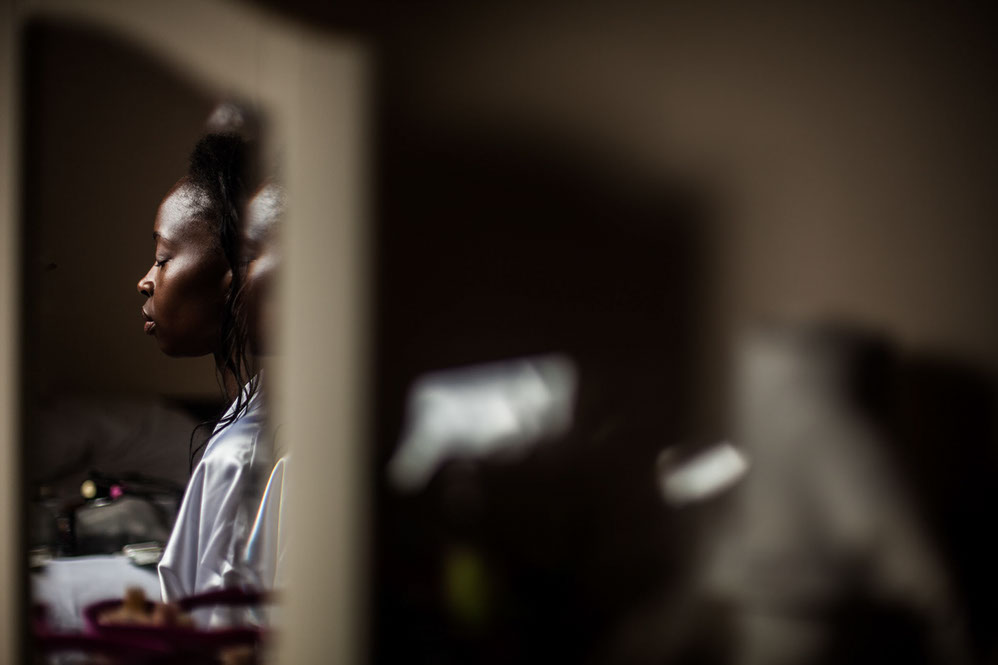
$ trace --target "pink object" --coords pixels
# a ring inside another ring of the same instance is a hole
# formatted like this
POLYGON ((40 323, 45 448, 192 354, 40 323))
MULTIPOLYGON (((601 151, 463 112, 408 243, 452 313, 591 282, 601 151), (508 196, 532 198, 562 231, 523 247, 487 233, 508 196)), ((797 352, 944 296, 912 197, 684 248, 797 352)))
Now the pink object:
POLYGON ((124 493, 122 487, 119 485, 111 485, 109 493, 111 499, 115 500, 121 497, 124 493))

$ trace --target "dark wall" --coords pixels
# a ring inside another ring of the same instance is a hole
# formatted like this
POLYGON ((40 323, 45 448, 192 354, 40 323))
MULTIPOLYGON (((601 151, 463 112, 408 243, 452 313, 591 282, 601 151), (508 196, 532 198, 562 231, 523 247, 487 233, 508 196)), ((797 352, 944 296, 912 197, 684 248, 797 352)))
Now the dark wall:
POLYGON ((218 396, 211 359, 167 359, 143 332, 139 311, 143 301, 134 286, 153 261, 152 228, 158 204, 171 185, 186 171, 186 159, 212 106, 212 97, 130 44, 73 25, 36 23, 27 31, 25 72, 24 201, 27 255, 24 264, 24 282, 28 305, 26 368, 35 388, 45 393, 73 392, 147 395, 218 396))

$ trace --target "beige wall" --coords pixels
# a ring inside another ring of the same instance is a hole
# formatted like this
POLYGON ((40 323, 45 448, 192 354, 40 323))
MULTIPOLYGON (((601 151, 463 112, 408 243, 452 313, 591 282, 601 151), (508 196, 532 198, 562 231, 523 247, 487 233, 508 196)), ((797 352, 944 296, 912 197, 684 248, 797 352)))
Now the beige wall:
MULTIPOLYGON (((17 337, 18 271, 20 260, 17 250, 18 225, 17 218, 19 181, 15 150, 0 148, 0 264, 3 268, 0 280, 0 494, 0 591, 0 662, 13 663, 18 661, 19 632, 25 626, 22 602, 25 590, 20 573, 21 559, 19 529, 19 470, 21 456, 18 444, 20 416, 17 394, 18 379, 17 368, 18 341, 17 337)), ((18 34, 13 1, 0 2, 0 146, 11 146, 16 137, 19 117, 18 99, 15 93, 18 83, 18 34)))
POLYGON ((727 436, 730 358, 739 331, 763 318, 842 318, 885 331, 907 352, 930 353, 995 373, 998 369, 998 304, 991 291, 998 282, 998 167, 992 155, 998 152, 995 20, 968 8, 930 8, 904 4, 815 8, 797 3, 550 3, 528 7, 466 7, 397 34, 405 41, 394 47, 403 91, 395 100, 428 127, 516 128, 557 137, 615 172, 632 173, 643 183, 686 181, 703 196, 708 221, 702 228, 705 274, 691 275, 692 289, 704 295, 694 316, 698 340, 695 356, 688 437, 727 436))
MULTIPOLYGON (((711 229, 711 309, 718 328, 704 338, 718 343, 745 323, 769 314, 837 314, 885 328, 911 349, 935 349, 998 370, 998 309, 990 291, 998 281, 998 197, 995 193, 998 95, 993 92, 996 50, 985 22, 965 9, 931 10, 904 4, 872 11, 861 7, 816 9, 783 3, 701 7, 695 2, 652 8, 646 3, 591 3, 573 8, 563 4, 552 9, 472 11, 454 17, 419 49, 409 65, 413 106, 427 123, 528 126, 571 137, 606 162, 664 179, 678 173, 704 189, 715 214, 711 229)), ((705 355, 717 355, 724 346, 706 345, 705 355)))

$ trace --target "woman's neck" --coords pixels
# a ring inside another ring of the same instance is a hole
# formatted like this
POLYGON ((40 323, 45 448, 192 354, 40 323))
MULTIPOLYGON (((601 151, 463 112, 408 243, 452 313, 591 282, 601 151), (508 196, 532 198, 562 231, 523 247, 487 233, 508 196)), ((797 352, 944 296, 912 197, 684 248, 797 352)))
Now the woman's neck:
POLYGON ((216 354, 215 359, 216 367, 221 378, 221 383, 224 394, 226 398, 230 402, 235 399, 243 387, 240 383, 235 374, 231 369, 227 367, 220 357, 216 354))

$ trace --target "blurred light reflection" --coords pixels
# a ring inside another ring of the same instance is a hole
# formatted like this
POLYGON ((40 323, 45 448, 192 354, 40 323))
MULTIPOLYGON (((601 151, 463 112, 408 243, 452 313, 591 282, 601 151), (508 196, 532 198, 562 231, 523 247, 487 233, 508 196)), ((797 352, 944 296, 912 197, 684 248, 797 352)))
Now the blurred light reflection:
POLYGON ((748 472, 750 464, 748 458, 729 442, 722 442, 696 454, 692 457, 683 460, 681 452, 674 448, 665 449, 659 456, 656 465, 660 491, 668 503, 677 506, 704 500, 716 495, 733 486, 748 472))
POLYGON ((449 458, 477 458, 499 453, 522 453, 540 441, 558 436, 566 432, 572 423, 577 383, 577 369, 571 359, 558 353, 435 372, 416 380, 410 391, 401 444, 389 463, 388 472, 392 486, 401 491, 415 491, 425 486, 439 466, 449 458))

